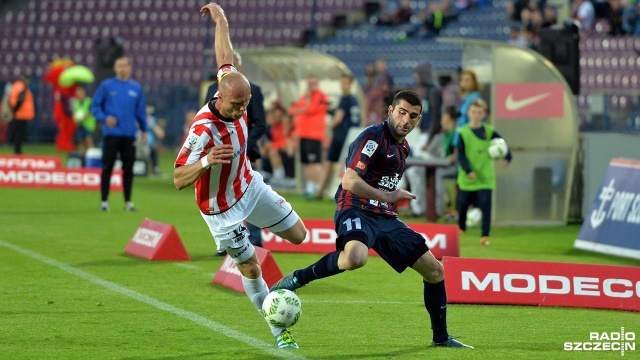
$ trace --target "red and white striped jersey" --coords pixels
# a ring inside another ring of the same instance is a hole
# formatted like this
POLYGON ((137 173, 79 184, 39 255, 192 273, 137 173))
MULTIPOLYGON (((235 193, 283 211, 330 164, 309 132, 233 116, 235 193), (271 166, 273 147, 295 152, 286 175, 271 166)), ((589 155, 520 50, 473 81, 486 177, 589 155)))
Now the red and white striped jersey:
MULTIPOLYGON (((214 100, 204 105, 197 114, 190 128, 189 133, 179 153, 174 165, 175 167, 193 164, 200 161, 202 157, 206 156, 212 147, 227 144, 233 145, 234 154, 230 164, 215 165, 206 170, 195 183, 196 202, 203 213, 210 215, 222 213, 232 207, 242 197, 253 178, 251 165, 247 155, 247 146, 248 128, 246 111, 239 120, 225 118, 216 110, 214 104, 218 94, 216 93, 214 100)), ((218 74, 218 80, 228 71, 237 71, 231 66, 223 67, 218 74)))

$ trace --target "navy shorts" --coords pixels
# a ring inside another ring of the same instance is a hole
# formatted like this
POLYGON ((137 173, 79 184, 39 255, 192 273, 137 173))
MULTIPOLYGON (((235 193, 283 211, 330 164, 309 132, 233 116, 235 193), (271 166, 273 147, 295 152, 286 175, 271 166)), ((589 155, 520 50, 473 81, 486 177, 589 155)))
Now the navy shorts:
POLYGON ((321 157, 322 153, 322 142, 319 140, 308 139, 300 138, 300 155, 301 163, 306 164, 321 163, 322 161, 321 157))
POLYGON ((402 273, 407 267, 411 267, 420 257, 429 251, 424 238, 397 218, 378 216, 353 209, 349 209, 335 213, 334 219, 337 236, 336 249, 340 252, 348 241, 356 240, 361 242, 373 249, 398 273, 402 273))
POLYGON ((339 162, 342 149, 346 140, 346 138, 342 137, 338 137, 334 136, 330 144, 327 155, 327 160, 331 162, 339 162))

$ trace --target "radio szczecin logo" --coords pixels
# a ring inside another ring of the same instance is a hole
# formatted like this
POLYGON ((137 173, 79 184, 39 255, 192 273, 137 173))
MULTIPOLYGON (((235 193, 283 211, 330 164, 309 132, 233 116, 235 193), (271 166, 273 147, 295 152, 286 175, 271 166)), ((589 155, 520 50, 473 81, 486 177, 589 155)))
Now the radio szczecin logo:
POLYGON ((636 351, 636 336, 635 332, 626 332, 623 326, 619 332, 589 332, 589 341, 577 342, 564 342, 564 351, 620 351, 622 357, 625 353, 625 351, 636 351))

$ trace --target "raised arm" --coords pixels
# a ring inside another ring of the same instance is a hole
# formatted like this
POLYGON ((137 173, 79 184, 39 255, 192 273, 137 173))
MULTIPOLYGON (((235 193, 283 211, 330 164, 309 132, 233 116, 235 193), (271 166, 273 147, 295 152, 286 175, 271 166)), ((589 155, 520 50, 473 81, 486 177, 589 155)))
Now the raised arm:
POLYGON ((206 16, 206 14, 210 14, 212 19, 216 23, 214 49, 216 57, 216 62, 218 67, 227 64, 233 64, 233 48, 230 39, 228 22, 223 9, 218 4, 211 2, 200 9, 202 16, 206 16))

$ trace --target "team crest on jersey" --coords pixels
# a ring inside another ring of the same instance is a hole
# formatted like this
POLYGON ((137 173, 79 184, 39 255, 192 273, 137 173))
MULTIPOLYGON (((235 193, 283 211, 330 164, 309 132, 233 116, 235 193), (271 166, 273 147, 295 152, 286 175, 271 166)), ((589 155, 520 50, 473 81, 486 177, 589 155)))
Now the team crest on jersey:
POLYGON ((373 155, 376 150, 378 146, 378 145, 375 141, 371 140, 368 140, 362 150, 362 153, 370 157, 373 155))

